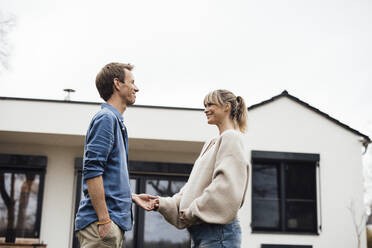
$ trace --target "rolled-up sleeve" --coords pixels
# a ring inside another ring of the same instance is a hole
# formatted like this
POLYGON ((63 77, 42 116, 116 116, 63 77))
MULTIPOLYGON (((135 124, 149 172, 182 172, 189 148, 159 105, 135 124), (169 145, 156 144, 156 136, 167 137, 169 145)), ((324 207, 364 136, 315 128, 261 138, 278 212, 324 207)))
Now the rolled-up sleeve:
POLYGON ((91 122, 90 128, 87 134, 83 170, 83 176, 84 180, 96 177, 102 175, 107 164, 108 157, 111 152, 114 142, 114 118, 107 114, 98 116, 91 122))

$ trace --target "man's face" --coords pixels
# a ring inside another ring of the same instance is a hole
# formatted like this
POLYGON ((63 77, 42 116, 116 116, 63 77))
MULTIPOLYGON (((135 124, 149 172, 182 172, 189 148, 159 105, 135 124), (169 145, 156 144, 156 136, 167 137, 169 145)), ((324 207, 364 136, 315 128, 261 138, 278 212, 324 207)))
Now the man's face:
POLYGON ((120 84, 120 89, 119 93, 122 98, 126 103, 127 105, 131 105, 135 103, 136 98, 136 94, 139 90, 135 84, 134 81, 134 77, 131 71, 124 69, 125 73, 125 77, 124 81, 125 82, 120 84))

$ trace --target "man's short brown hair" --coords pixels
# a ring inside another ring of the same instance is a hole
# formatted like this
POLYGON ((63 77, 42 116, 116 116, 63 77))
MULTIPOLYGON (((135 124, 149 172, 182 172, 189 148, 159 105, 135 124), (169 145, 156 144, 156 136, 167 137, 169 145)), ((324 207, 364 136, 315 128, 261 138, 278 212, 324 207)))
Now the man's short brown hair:
POLYGON ((116 78, 121 82, 125 82, 125 73, 124 69, 126 69, 130 71, 133 69, 133 65, 129 64, 119 63, 113 62, 115 63, 110 63, 104 66, 98 74, 97 73, 96 80, 96 86, 101 98, 106 101, 112 96, 113 92, 113 83, 115 78, 116 78))

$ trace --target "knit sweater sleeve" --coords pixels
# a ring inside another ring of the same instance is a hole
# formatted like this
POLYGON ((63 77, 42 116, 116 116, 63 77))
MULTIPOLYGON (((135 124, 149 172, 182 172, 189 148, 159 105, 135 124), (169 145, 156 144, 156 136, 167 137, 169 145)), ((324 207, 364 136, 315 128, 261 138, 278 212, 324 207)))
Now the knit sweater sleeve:
MULTIPOLYGON (((171 197, 159 197, 159 205, 158 212, 163 215, 166 221, 175 226, 176 228, 181 229, 185 228, 186 226, 184 223, 180 222, 179 217, 180 213, 179 208, 180 202, 182 198, 183 192, 186 186, 186 184, 185 184, 178 193, 175 194, 171 197)), ((202 154, 206 147, 210 144, 211 140, 207 140, 204 144, 200 154, 199 156, 202 154)))
POLYGON ((193 223, 197 222, 199 219, 205 222, 210 223, 227 224, 234 220, 243 202, 247 186, 248 174, 249 169, 247 160, 244 154, 244 147, 242 138, 238 132, 225 132, 220 139, 219 147, 217 152, 212 181, 199 197, 193 200, 189 207, 185 211, 186 219, 193 223))
POLYGON ((179 207, 183 192, 184 189, 186 185, 184 185, 179 192, 175 194, 171 197, 159 197, 159 205, 158 212, 163 215, 166 221, 173 225, 178 229, 182 229, 186 227, 179 219, 179 207))

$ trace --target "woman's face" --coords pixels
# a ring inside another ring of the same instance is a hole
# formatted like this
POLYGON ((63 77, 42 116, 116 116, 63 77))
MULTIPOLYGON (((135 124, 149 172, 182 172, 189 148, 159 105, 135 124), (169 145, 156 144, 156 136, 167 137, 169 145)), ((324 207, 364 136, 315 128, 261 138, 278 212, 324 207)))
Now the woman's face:
POLYGON ((229 113, 228 108, 225 106, 215 104, 211 103, 207 103, 205 106, 205 108, 204 113, 205 113, 207 118, 208 124, 217 124, 215 125, 222 123, 226 118, 226 117, 229 113))

